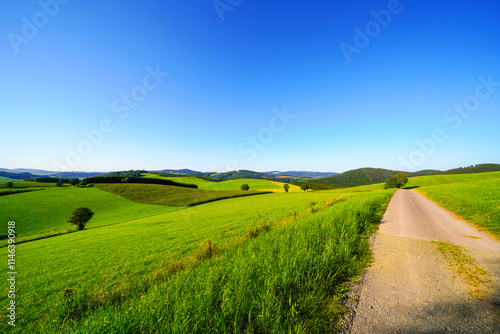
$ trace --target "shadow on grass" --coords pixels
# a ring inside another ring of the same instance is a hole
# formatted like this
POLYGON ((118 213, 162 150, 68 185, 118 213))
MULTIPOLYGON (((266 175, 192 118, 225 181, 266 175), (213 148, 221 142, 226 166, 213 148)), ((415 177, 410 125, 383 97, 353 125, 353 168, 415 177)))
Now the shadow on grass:
POLYGON ((404 189, 413 189, 421 187, 419 186, 409 186, 407 187, 402 188, 404 189))

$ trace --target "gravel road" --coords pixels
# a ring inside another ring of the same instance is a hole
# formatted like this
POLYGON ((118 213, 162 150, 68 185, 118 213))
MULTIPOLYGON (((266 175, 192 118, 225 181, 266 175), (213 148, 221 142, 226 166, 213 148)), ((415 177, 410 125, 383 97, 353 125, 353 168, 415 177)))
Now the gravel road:
POLYGON ((500 333, 500 242, 463 221, 417 192, 410 190, 398 190, 393 197, 381 222, 379 230, 370 241, 374 259, 361 278, 358 284, 354 284, 346 305, 352 312, 343 319, 343 333, 500 333), (459 246, 466 260, 452 260, 450 253, 438 250, 438 244, 434 241, 442 241, 459 246), (457 263, 469 268, 469 276, 460 273, 457 263), (470 271, 475 265, 485 270, 476 272, 470 271))

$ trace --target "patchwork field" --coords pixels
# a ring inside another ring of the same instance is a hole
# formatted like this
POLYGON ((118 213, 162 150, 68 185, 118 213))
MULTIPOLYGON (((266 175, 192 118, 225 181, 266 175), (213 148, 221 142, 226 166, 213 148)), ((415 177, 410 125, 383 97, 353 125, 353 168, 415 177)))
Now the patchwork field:
POLYGON ((263 194, 265 192, 247 191, 226 191, 204 190, 197 189, 163 185, 145 184, 96 184, 95 187, 101 190, 109 192, 131 201, 146 204, 150 204, 163 205, 175 207, 191 206, 223 199, 263 194))

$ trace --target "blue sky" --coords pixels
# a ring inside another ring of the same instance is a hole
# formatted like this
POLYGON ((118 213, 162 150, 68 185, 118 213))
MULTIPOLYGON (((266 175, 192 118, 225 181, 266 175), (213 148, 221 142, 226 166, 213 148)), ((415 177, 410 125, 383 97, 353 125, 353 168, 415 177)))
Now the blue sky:
POLYGON ((198 1, 70 1, 66 0, 10 1, 0 3, 0 71, 1 167, 97 171, 139 169, 188 168, 205 171, 225 171, 230 169, 343 171, 366 166, 403 170, 446 169, 480 163, 500 163, 500 5, 492 1, 265 1, 236 0, 198 1))

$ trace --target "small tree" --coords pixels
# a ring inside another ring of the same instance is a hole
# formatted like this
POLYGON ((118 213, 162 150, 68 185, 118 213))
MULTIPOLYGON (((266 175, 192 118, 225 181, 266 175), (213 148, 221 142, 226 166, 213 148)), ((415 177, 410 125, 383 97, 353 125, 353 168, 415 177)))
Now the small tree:
POLYGON ((398 173, 390 178, 386 183, 384 187, 385 189, 392 188, 400 188, 404 187, 407 183, 408 179, 406 174, 402 172, 398 172, 398 173))
POLYGON ((13 182, 10 181, 6 183, 6 187, 8 188, 12 188, 13 186, 13 182))
POLYGON ((56 184, 57 187, 61 187, 63 185, 63 181, 62 180, 58 180, 56 183, 56 184))
POLYGON ((83 230, 85 227, 88 221, 92 218, 94 214, 89 208, 83 207, 79 207, 73 211, 72 215, 69 219, 68 221, 70 224, 77 225, 77 230, 83 230))
POLYGON ((284 191, 288 193, 289 189, 289 185, 288 184, 284 184, 283 187, 283 189, 286 190, 284 191))
POLYGON ((241 186, 241 190, 246 191, 248 191, 250 189, 248 184, 242 184, 241 186))
POLYGON ((69 183, 73 186, 75 186, 79 184, 80 182, 81 181, 77 178, 74 178, 70 180, 69 183))
POLYGON ((305 192, 307 192, 309 190, 309 186, 307 185, 303 185, 299 188, 305 192))

